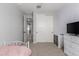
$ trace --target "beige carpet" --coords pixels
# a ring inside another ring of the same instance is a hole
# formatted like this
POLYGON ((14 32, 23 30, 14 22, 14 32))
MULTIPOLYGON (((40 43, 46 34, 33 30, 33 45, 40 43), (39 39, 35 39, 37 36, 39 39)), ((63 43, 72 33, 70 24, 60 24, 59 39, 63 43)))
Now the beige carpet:
POLYGON ((57 47, 57 46, 52 43, 34 43, 33 45, 33 42, 30 46, 30 47, 32 51, 32 56, 64 56, 64 54, 62 50, 58 48, 57 47))

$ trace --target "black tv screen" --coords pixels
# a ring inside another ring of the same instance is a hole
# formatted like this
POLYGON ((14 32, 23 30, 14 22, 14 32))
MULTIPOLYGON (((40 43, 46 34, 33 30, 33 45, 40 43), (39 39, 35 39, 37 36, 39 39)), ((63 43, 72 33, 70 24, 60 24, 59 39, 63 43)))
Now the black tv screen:
POLYGON ((73 23, 68 23, 67 26, 67 33, 75 34, 79 34, 79 22, 75 22, 73 23))
POLYGON ((79 22, 74 23, 76 24, 75 27, 75 31, 76 33, 74 34, 79 34, 79 22))

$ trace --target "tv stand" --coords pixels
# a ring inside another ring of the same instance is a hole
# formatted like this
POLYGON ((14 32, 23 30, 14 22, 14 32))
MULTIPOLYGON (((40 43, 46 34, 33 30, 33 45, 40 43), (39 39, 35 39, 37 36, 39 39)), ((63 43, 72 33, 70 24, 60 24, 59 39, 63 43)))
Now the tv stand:
POLYGON ((66 55, 73 56, 79 56, 79 37, 77 36, 68 35, 64 35, 64 52, 66 55))

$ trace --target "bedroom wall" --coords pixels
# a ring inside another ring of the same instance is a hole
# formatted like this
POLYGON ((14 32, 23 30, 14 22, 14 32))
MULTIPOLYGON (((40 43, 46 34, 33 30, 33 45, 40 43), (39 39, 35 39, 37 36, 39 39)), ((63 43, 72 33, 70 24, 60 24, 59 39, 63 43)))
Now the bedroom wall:
POLYGON ((69 23, 79 21, 79 4, 77 3, 69 3, 68 5, 68 3, 64 6, 65 7, 60 10, 55 14, 54 15, 54 33, 57 34, 68 34, 66 33, 67 29, 66 24, 69 23))
POLYGON ((11 41, 23 41, 23 15, 21 11, 19 9, 16 4, 10 4, 12 3, 7 4, 9 3, 3 3, 5 4, 0 4, 0 42, 6 41, 4 42, 11 41))

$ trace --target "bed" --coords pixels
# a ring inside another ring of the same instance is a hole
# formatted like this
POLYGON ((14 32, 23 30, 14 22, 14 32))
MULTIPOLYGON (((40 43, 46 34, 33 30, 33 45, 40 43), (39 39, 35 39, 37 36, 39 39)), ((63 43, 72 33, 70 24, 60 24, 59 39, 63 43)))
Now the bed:
POLYGON ((32 52, 30 48, 29 47, 29 42, 25 43, 20 41, 14 41, 7 43, 5 41, 4 45, 1 45, 0 48, 0 56, 30 56, 32 52))

